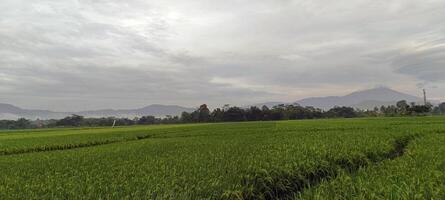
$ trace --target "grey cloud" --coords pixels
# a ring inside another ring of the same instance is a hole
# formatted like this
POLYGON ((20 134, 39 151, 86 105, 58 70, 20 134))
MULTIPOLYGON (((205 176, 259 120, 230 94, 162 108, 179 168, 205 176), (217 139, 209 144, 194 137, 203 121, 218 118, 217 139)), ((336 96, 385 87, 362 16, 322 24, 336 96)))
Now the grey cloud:
POLYGON ((204 0, 191 1, 174 0, 156 1, 130 0, 125 2, 108 0, 49 1, 4 0, 0 6, 0 101, 17 102, 21 105, 38 108, 43 105, 57 109, 82 109, 116 107, 132 107, 155 103, 168 103, 191 106, 206 102, 212 105, 233 104, 244 104, 271 100, 290 101, 310 95, 337 94, 357 88, 362 88, 380 84, 402 87, 406 90, 416 90, 418 82, 434 82, 437 87, 437 97, 445 96, 439 89, 445 85, 443 80, 445 17, 445 3, 438 1, 407 0, 403 1, 312 1, 288 0, 284 1, 266 0, 251 2, 233 0, 216 2, 204 0))
POLYGON ((416 77, 421 80, 431 82, 440 82, 445 81, 445 43, 440 43, 436 44, 432 44, 436 46, 430 47, 424 46, 420 48, 416 48, 400 55, 394 58, 393 64, 395 68, 395 70, 399 73, 405 74, 416 77))

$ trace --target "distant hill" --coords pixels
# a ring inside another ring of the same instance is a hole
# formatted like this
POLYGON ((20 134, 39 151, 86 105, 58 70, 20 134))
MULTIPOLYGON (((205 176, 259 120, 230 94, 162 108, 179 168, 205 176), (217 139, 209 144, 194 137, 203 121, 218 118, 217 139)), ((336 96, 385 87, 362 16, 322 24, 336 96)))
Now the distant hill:
POLYGON ((13 105, 9 104, 0 103, 0 119, 15 119, 23 117, 26 118, 30 119, 34 119, 41 118, 39 119, 55 118, 53 119, 61 118, 68 115, 60 112, 56 112, 45 110, 44 110, 23 109, 13 105))
POLYGON ((154 104, 142 108, 136 109, 127 109, 115 110, 111 109, 103 110, 98 110, 78 112, 77 114, 84 116, 99 117, 106 116, 104 117, 112 116, 129 117, 140 116, 153 115, 151 116, 163 117, 167 115, 171 115, 174 116, 179 115, 184 111, 188 112, 192 112, 196 109, 183 107, 175 105, 166 105, 154 104))
MULTIPOLYGON (((41 110, 23 109, 10 104, 0 103, 0 119, 16 119, 20 117, 24 117, 30 119, 59 119, 72 114, 81 115, 87 117, 126 117, 130 118, 140 116, 150 115, 158 117, 163 117, 167 115, 180 115, 183 111, 191 112, 196 109, 172 105, 165 105, 155 104, 137 109, 124 109, 116 110, 112 109, 96 110, 77 112, 55 112, 47 110, 41 110)), ((414 102, 418 103, 423 101, 421 98, 411 95, 403 93, 384 87, 381 87, 372 89, 359 91, 343 96, 313 97, 300 100, 295 102, 303 106, 311 106, 323 109, 329 109, 335 106, 348 106, 363 109, 371 109, 385 105, 393 105, 400 100, 405 100, 409 102, 414 102)), ((279 104, 290 104, 292 103, 278 102, 269 102, 252 105, 261 108, 264 104, 270 108, 279 104)))
POLYGON ((150 115, 158 117, 163 117, 167 115, 173 115, 171 116, 180 115, 183 111, 190 112, 196 110, 192 108, 188 108, 174 105, 165 105, 155 104, 147 106, 142 108, 136 109, 122 109, 118 110, 110 109, 98 110, 75 112, 57 112, 46 110, 39 110, 23 109, 13 105, 9 104, 0 103, 0 119, 16 119, 22 117, 30 119, 58 119, 74 114, 81 115, 87 117, 129 117, 129 118, 141 116, 150 115))
POLYGON ((331 108, 335 106, 349 106, 364 109, 371 109, 376 106, 387 105, 394 105, 397 101, 401 100, 405 100, 409 102, 422 102, 421 98, 411 95, 403 93, 384 87, 377 88, 365 90, 354 92, 345 96, 316 97, 303 99, 295 102, 303 106, 313 106, 318 108, 327 109, 331 108))
MULTIPOLYGON (((377 107, 390 105, 395 105, 397 101, 404 100, 408 102, 417 102, 415 103, 424 102, 421 98, 411 95, 403 93, 384 87, 376 88, 354 92, 350 94, 343 96, 312 97, 300 100, 293 102, 303 106, 311 106, 327 110, 336 106, 347 106, 362 109, 372 109, 377 106, 377 107)), ((283 102, 269 102, 265 103, 254 104, 253 106, 261 107, 261 106, 265 105, 270 108, 276 105, 283 104, 293 104, 290 102, 287 103, 283 102)))

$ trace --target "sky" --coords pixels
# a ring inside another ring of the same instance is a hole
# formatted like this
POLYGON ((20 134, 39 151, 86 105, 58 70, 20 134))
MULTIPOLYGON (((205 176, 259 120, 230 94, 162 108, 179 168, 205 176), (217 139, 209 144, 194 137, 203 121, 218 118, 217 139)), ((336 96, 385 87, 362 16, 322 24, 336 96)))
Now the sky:
POLYGON ((292 102, 306 97, 336 95, 344 95, 353 91, 385 86, 420 97, 422 88, 426 88, 431 99, 445 100, 445 11, 445 0, 341 0, 337 1, 315 0, 258 0, 254 1, 228 0, 221 1, 207 0, 164 0, 160 1, 144 0, 34 0, 2 0, 0 7, 0 102, 13 104, 21 107, 69 111, 109 108, 135 108, 153 104, 172 104, 193 107, 206 103, 213 107, 226 104, 243 105, 272 101, 292 102))

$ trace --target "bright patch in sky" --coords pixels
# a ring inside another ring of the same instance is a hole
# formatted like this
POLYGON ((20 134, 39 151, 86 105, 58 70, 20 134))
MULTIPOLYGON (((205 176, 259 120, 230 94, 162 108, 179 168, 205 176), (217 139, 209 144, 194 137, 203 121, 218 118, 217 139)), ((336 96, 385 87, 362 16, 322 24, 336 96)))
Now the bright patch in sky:
POLYGON ((277 0, 243 1, 234 0, 220 1, 198 0, 194 1, 172 0, 155 1, 135 0, 122 1, 106 0, 33 1, 19 0, 3 0, 0 7, 0 102, 26 107, 59 110, 79 110, 109 108, 132 108, 156 103, 181 105, 194 107, 202 103, 217 106, 226 104, 243 105, 268 101, 292 101, 311 96, 341 95, 357 90, 383 85, 416 95, 421 87, 427 88, 431 98, 445 99, 445 2, 436 0, 365 0, 329 1, 277 0))

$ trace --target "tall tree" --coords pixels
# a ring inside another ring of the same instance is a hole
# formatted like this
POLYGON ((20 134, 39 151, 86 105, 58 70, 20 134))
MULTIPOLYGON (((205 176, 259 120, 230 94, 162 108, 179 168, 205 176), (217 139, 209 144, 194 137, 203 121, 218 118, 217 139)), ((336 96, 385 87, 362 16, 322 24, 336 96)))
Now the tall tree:
POLYGON ((440 103, 438 107, 439 107, 439 110, 441 114, 445 114, 445 102, 441 103, 440 103))
POLYGON ((58 121, 57 121, 56 125, 59 126, 71 126, 76 127, 81 125, 85 117, 77 115, 73 115, 64 118, 58 121))
POLYGON ((265 105, 263 105, 261 111, 262 109, 262 115, 263 115, 262 119, 265 120, 271 120, 270 113, 270 109, 265 105))
POLYGON ((211 120, 214 122, 221 122, 225 119, 223 119, 224 117, 224 111, 222 109, 218 108, 216 110, 215 108, 211 114, 211 120))
POLYGON ((242 109, 238 107, 231 107, 226 111, 224 113, 224 121, 245 121, 245 111, 242 109))
POLYGON ((201 122, 209 122, 210 120, 210 111, 207 106, 206 104, 202 104, 199 108, 198 110, 199 114, 198 121, 201 122))
POLYGON ((189 123, 193 122, 193 118, 192 114, 191 114, 187 112, 182 112, 181 117, 180 117, 182 122, 185 123, 189 123))
POLYGON ((250 107, 250 108, 246 110, 246 117, 248 121, 259 121, 263 119, 263 114, 262 110, 255 106, 254 106, 250 107))
POLYGON ((406 100, 401 100, 402 101, 398 101, 396 104, 398 111, 401 115, 405 115, 409 107, 409 106, 406 100))

